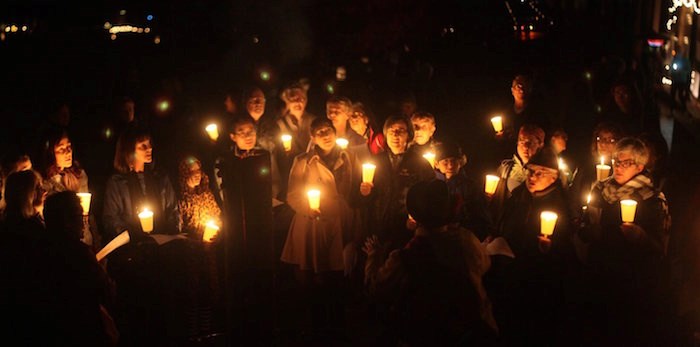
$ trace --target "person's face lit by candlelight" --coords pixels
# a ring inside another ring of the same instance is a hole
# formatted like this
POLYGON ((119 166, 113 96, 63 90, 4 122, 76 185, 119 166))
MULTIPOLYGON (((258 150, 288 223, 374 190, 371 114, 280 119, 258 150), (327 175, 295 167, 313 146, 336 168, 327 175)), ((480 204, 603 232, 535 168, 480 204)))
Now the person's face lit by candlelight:
POLYGON ((434 120, 426 117, 412 117, 411 120, 414 131, 414 137, 413 141, 419 145, 423 145, 427 143, 432 137, 436 129, 434 120))
POLYGON ((67 137, 63 137, 54 147, 55 162, 58 168, 61 170, 72 167, 72 146, 70 141, 67 137))
POLYGON ((201 165, 196 161, 194 161, 189 167, 188 177, 187 182, 188 187, 192 189, 199 185, 201 183, 202 175, 201 165))
POLYGON ((596 138, 596 145, 598 156, 603 156, 606 158, 611 158, 614 150, 617 139, 613 133, 608 131, 602 130, 596 138))
POLYGON ((232 140, 240 150, 245 150, 245 151, 253 149, 256 145, 257 137, 256 129, 252 123, 240 123, 234 127, 234 132, 230 135, 232 140))
POLYGON ((644 166, 637 163, 635 159, 633 154, 627 151, 620 151, 622 152, 617 152, 614 161, 614 171, 613 175, 616 182, 621 185, 627 182, 635 176, 644 170, 644 166))
POLYGON ((369 122, 369 118, 366 114, 359 110, 355 110, 350 116, 349 121, 350 126, 358 135, 364 136, 368 126, 369 122))
POLYGON ((534 136, 529 136, 520 134, 518 138, 517 147, 517 151, 518 155, 522 160, 525 164, 529 161, 531 157, 535 155, 542 146, 539 140, 534 136))
POLYGON ((443 173, 448 180, 453 176, 458 173, 462 166, 462 162, 457 158, 451 157, 440 160, 437 164, 439 171, 443 173))
POLYGON ((334 128, 325 126, 315 130, 313 134, 313 140, 315 144, 319 147, 324 154, 330 153, 336 145, 336 133, 334 128))
POLYGON ((296 89, 296 88, 288 91, 284 100, 286 104, 286 108, 288 112, 298 118, 301 118, 305 110, 307 102, 307 98, 301 89, 296 89))
POLYGON ((397 122, 390 126, 386 131, 387 144, 392 153, 397 154, 401 154, 405 152, 408 141, 409 135, 408 129, 406 124, 402 122, 397 122))
POLYGON ((249 115, 253 118, 257 120, 264 114, 265 110, 266 101, 264 93, 258 88, 257 88, 251 92, 246 101, 246 108, 249 115))
POLYGON ((347 123, 350 118, 351 110, 348 106, 341 103, 335 102, 328 102, 326 108, 327 118, 331 120, 333 124, 336 129, 345 128, 347 123))
POLYGON ((153 148, 150 139, 144 139, 144 140, 136 142, 134 156, 134 161, 137 167, 144 164, 152 163, 153 158, 152 156, 153 148))
POLYGON ((31 160, 27 157, 26 157, 16 163, 16 169, 13 171, 25 171, 32 170, 33 166, 31 160))
POLYGON ((556 180, 558 175, 557 171, 543 166, 530 164, 528 167, 526 185, 527 189, 532 193, 542 191, 546 189, 552 185, 556 180))

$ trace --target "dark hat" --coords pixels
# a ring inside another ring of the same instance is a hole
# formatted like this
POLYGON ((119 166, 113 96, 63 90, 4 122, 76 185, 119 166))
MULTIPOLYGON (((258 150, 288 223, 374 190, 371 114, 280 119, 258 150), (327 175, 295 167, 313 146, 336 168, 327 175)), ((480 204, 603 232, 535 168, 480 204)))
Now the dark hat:
POLYGON ((445 142, 436 146, 436 162, 448 158, 453 158, 462 159, 463 155, 460 146, 454 143, 449 142, 445 142))
POLYGON ((315 132, 319 129, 326 127, 328 127, 332 128, 335 133, 336 130, 331 120, 326 117, 317 117, 315 118, 314 118, 310 125, 310 134, 313 136, 315 132))
POLYGON ((536 165, 548 168, 555 170, 558 170, 558 160, 557 156, 552 149, 547 147, 543 148, 537 153, 528 161, 527 166, 532 165, 536 165))
POLYGON ((436 179, 429 181, 420 181, 409 188, 406 199, 407 210, 414 220, 420 224, 427 227, 438 227, 449 223, 450 214, 451 214, 449 193, 447 185, 444 181, 436 179))

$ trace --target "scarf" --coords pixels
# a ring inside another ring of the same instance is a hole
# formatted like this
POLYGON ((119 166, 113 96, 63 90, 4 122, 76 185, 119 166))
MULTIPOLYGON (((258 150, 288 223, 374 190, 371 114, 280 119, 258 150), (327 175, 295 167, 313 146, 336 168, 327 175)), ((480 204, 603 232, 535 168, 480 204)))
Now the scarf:
POLYGON ((641 201, 648 199, 657 194, 652 183, 651 178, 644 173, 640 173, 621 186, 612 177, 600 183, 603 185, 601 190, 603 198, 610 204, 615 203, 623 199, 631 199, 641 201))
POLYGON ((527 171, 517 154, 513 156, 513 165, 508 175, 508 180, 507 182, 509 191, 511 191, 521 184, 527 180, 527 171))

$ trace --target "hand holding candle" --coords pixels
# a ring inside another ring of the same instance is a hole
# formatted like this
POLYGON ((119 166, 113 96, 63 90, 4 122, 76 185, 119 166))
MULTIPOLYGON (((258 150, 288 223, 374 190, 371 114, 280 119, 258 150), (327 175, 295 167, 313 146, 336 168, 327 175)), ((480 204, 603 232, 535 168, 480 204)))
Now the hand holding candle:
POLYGON ((307 191, 307 194, 309 202, 309 206, 312 211, 318 211, 320 208, 320 192, 321 191, 314 189, 307 191))
POLYGON ((502 117, 500 116, 496 116, 490 119, 494 130, 497 134, 501 133, 503 130, 502 117))
POLYGON ((205 229, 203 235, 203 241, 206 242, 212 242, 218 233, 220 228, 213 220, 209 220, 205 225, 205 229))
POLYGON ((154 213, 148 209, 147 208, 138 214, 142 228, 143 232, 148 233, 152 232, 153 230, 153 219, 154 213))
POLYGON ((205 129, 208 134, 208 135, 212 141, 216 141, 218 139, 219 135, 218 131, 218 127, 216 124, 212 123, 208 125, 207 125, 205 129))
POLYGON ((497 176, 493 175, 487 175, 486 177, 485 186, 485 190, 486 194, 491 195, 495 193, 498 183, 501 179, 497 176))
POLYGON ((77 193, 77 195, 80 199, 80 203, 83 210, 83 215, 85 216, 89 215, 91 199, 91 193, 77 193))
POLYGON ((621 216, 623 223, 634 223, 636 211, 637 203, 635 200, 620 200, 621 210, 621 216))
POLYGON ((601 157, 601 162, 598 166, 597 164, 596 167, 597 181, 601 181, 608 177, 610 173, 611 168, 609 165, 605 165, 605 159, 602 155, 601 157))
POLYGON ((550 211, 544 211, 540 213, 541 225, 541 234, 546 238, 552 235, 554 231, 558 217, 557 213, 550 211))
POLYGON ((362 166, 362 182, 365 183, 373 183, 373 180, 376 168, 376 165, 369 163, 364 163, 362 166))
POLYGON ((292 136, 288 134, 285 134, 281 136, 281 138, 283 145, 285 151, 290 151, 292 146, 292 136))

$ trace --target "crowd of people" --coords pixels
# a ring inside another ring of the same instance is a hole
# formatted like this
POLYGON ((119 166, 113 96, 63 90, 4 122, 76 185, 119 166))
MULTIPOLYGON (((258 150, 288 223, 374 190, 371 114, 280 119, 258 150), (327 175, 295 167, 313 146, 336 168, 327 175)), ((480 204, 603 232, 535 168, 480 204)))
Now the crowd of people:
POLYGON ((642 97, 634 80, 622 75, 609 86, 610 102, 587 127, 566 128, 533 95, 533 77, 522 73, 511 80, 512 108, 484 146, 492 149, 495 187, 488 190, 485 176, 469 170, 468 153, 481 150, 462 147, 460 138, 435 137, 441 118, 413 103, 402 104, 395 114, 377 118, 364 101, 337 94, 325 100, 325 116, 308 112, 308 85, 292 82, 279 93, 283 107, 276 111, 267 106, 265 90, 251 85, 241 96, 225 95, 226 113, 209 139, 202 130, 200 142, 162 142, 163 125, 135 117, 134 100, 126 98, 111 137, 112 172, 99 193, 88 179, 89 173, 73 155, 74 138, 64 120, 40 130, 35 144, 4 154, 2 165, 2 219, 0 307, 11 317, 7 332, 27 343, 99 346, 163 345, 220 339, 229 345, 266 344, 280 329, 280 315, 297 316, 299 334, 325 345, 352 340, 347 307, 361 303, 366 324, 375 326, 374 343, 384 346, 470 345, 487 346, 546 345, 675 345, 688 343, 700 333, 700 306, 692 294, 699 270, 682 243, 693 238, 692 202, 684 210, 673 205, 685 188, 680 163, 689 150, 672 115, 681 108, 662 88, 642 97), (130 241, 98 260, 95 255, 126 232, 130 241), (637 201, 633 222, 622 218, 623 200, 637 201), (568 137, 585 132, 586 151, 574 151, 568 137), (543 231, 542 212, 556 212, 553 232, 543 231), (168 152, 190 153, 156 166, 156 157, 168 152), (92 193, 92 204, 82 204, 78 193, 92 193), (650 115, 646 102, 659 112, 650 115))

